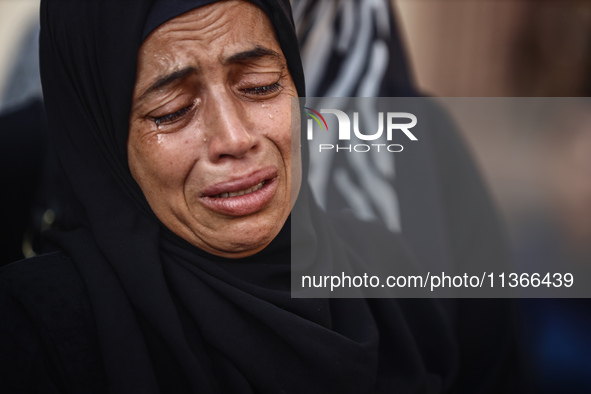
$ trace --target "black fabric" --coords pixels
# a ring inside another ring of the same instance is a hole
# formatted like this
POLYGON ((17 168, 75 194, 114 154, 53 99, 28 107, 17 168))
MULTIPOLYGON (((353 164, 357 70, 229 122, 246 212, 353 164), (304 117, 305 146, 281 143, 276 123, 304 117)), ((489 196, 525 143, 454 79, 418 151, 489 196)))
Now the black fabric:
MULTIPOLYGON (((109 382, 106 375, 90 300, 75 263, 64 253, 52 253, 9 265, 0 271, 0 314, 5 317, 0 326, 0 385, 3 393, 108 393, 109 382)), ((385 300, 370 303, 369 310, 363 300, 332 301, 329 306, 332 330, 348 336, 353 340, 367 337, 375 348, 370 360, 366 357, 355 360, 333 360, 334 381, 327 380, 325 386, 314 386, 305 375, 291 377, 305 381, 287 386, 285 392, 332 392, 346 371, 341 362, 356 365, 354 378, 361 381, 344 392, 391 392, 394 387, 401 392, 442 392, 451 382, 458 364, 453 339, 442 324, 442 310, 433 303, 426 303, 422 300, 408 300, 398 303, 385 300), (367 380, 359 373, 369 366, 373 371, 367 380)), ((150 343, 150 355, 158 372, 156 376, 162 393, 193 392, 177 361, 164 342, 145 321, 140 321, 142 333, 150 343)), ((242 378, 237 374, 230 380, 220 380, 220 392, 243 392, 242 378)), ((367 223, 354 233, 359 240, 362 233, 372 229, 367 223)), ((194 325, 187 313, 181 310, 181 319, 188 325, 194 325)), ((305 342, 305 333, 295 330, 292 335, 305 342)), ((352 224, 347 218, 340 218, 339 223, 345 226, 352 224)))
POLYGON ((0 266, 20 260, 33 253, 46 253, 56 249, 42 235, 56 217, 60 217, 63 209, 60 193, 62 179, 54 152, 49 142, 48 127, 43 102, 38 99, 33 99, 0 116, 0 129, 3 141, 0 151, 0 182, 2 189, 0 196, 0 215, 3 225, 0 231, 0 266))
MULTIPOLYGON (((363 244, 376 241, 370 228, 343 217, 337 233, 314 203, 305 182, 291 217, 275 240, 264 251, 243 260, 224 259, 201 252, 160 225, 128 170, 126 154, 127 132, 138 50, 146 34, 163 21, 153 16, 157 7, 174 8, 167 18, 185 12, 187 1, 105 1, 47 0, 41 4, 41 61, 44 95, 53 142, 70 187, 70 209, 65 226, 51 237, 67 254, 52 272, 38 277, 44 288, 61 276, 78 284, 69 296, 82 301, 88 299, 92 312, 66 318, 65 328, 80 321, 89 340, 96 339, 99 355, 91 351, 81 361, 91 363, 96 390, 112 393, 225 392, 318 392, 361 393, 365 392, 438 393, 452 389, 461 364, 458 343, 442 308, 435 300, 291 299, 290 290, 290 226, 307 226, 306 239, 296 240, 309 264, 328 264, 336 259, 360 258, 348 252, 346 236, 363 244)), ((35 308, 19 308, 30 292, 5 285, 1 313, 19 318, 30 333, 33 348, 24 359, 35 364, 20 367, 4 361, 8 381, 13 376, 39 376, 39 387, 47 383, 47 392, 72 392, 74 375, 64 374, 57 347, 69 340, 59 329, 45 341, 54 324, 49 322, 30 323, 43 313, 35 308)), ((288 1, 257 1, 273 22, 299 94, 304 96, 304 81, 288 1)), ((29 279, 39 273, 33 259, 5 268, 29 279)), ((497 370, 484 369, 471 377, 476 383, 498 379, 497 370)), ((193 8, 210 2, 193 1, 193 8)), ((395 249, 401 258, 408 258, 401 249, 395 249)), ((480 392, 476 384, 467 392, 480 392)), ((18 347, 6 353, 20 353, 18 347)))
POLYGON ((3 393, 78 393, 82 394, 103 393, 107 390, 98 339, 89 299, 82 280, 71 259, 64 254, 55 252, 3 267, 0 276, 0 314, 3 318, 0 327, 0 388, 3 393))
POLYGON ((48 143, 47 126, 42 102, 34 100, 0 116, 0 134, 3 140, 0 149, 0 181, 2 188, 0 195, 0 214, 3 224, 0 234, 0 249, 2 253, 0 260, 0 266, 24 258, 22 250, 24 237, 32 239, 32 229, 31 211, 40 188, 44 164, 47 164, 48 143))

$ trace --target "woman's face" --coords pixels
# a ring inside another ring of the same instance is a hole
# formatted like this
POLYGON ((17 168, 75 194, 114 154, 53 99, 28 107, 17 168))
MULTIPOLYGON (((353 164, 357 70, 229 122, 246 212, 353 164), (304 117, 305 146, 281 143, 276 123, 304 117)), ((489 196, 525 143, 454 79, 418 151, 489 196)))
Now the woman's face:
POLYGON ((224 1, 193 10, 162 25, 145 40, 139 52, 136 84, 134 90, 127 150, 131 172, 160 221, 176 234, 204 251, 223 257, 246 257, 259 251, 269 244, 285 223, 299 190, 301 172, 299 136, 292 137, 291 100, 297 93, 270 21, 264 12, 250 3, 239 1, 224 1))

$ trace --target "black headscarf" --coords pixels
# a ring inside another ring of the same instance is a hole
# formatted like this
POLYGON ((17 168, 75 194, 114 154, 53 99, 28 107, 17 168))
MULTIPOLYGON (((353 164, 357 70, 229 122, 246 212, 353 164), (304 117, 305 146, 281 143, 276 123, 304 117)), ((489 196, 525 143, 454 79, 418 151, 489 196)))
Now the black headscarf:
MULTIPOLYGON (((309 229, 306 252, 312 261, 347 258, 339 248, 317 248, 317 244, 339 245, 339 240, 326 225, 304 181, 296 209, 276 239, 263 251, 246 259, 232 260, 209 255, 182 240, 159 223, 130 173, 127 162, 126 146, 138 51, 145 37, 157 26, 189 10, 214 2, 209 0, 104 1, 46 0, 41 3, 41 68, 44 94, 52 137, 71 190, 70 210, 64 230, 53 232, 53 240, 72 257, 86 285, 94 313, 110 393, 207 392, 368 392, 376 390, 410 392, 439 392, 450 385, 457 366, 455 344, 436 305, 428 301, 399 303, 392 300, 363 300, 291 299, 290 289, 290 227, 293 220, 309 229)), ((304 95, 304 82, 298 46, 288 1, 253 0, 271 19, 300 97, 304 95)))

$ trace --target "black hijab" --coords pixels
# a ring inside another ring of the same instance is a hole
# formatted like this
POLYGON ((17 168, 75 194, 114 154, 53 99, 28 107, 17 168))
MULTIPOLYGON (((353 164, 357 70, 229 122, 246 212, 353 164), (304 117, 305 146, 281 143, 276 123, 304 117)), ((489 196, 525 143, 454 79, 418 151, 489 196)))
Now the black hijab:
MULTIPOLYGON (((264 251, 243 260, 229 260, 210 255, 188 244, 159 223, 132 177, 127 164, 126 145, 138 50, 146 36, 156 27, 179 14, 213 2, 209 0, 104 1, 46 0, 41 3, 41 66, 44 96, 53 141, 71 190, 70 211, 63 230, 53 232, 53 240, 72 257, 86 285, 94 313, 108 385, 111 393, 208 392, 368 392, 376 390, 411 392, 438 392, 449 386, 457 367, 455 344, 436 304, 427 301, 398 303, 393 300, 364 300, 294 299, 290 293, 290 225, 306 226, 305 253, 312 262, 349 258, 341 249, 317 245, 342 245, 324 220, 304 182, 295 210, 278 236, 264 251)), ((299 51, 288 1, 255 0, 273 23, 299 95, 304 97, 304 83, 299 51)))

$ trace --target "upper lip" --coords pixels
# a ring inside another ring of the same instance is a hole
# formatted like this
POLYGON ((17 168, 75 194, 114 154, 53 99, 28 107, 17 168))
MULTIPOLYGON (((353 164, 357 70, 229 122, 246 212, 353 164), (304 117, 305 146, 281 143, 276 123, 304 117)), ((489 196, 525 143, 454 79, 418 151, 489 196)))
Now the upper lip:
POLYGON ((277 176, 277 168, 273 166, 269 166, 255 171, 249 174, 242 176, 238 176, 230 180, 217 183, 213 185, 209 186, 202 190, 201 195, 203 197, 209 197, 223 193, 237 192, 243 190, 245 190, 257 185, 262 182, 273 178, 277 176))

